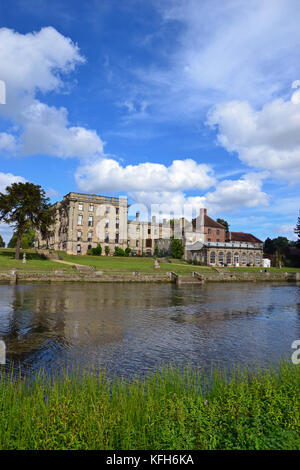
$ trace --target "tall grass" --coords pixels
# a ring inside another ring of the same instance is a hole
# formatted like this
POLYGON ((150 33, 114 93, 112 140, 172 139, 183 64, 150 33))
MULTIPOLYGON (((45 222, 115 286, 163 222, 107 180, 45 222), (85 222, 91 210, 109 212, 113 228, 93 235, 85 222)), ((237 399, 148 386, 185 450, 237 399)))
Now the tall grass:
POLYGON ((13 373, 2 373, 0 381, 0 449, 7 449, 176 449, 300 449, 300 419, 299 408, 300 386, 300 367, 283 362, 278 369, 251 371, 234 369, 228 378, 225 373, 214 370, 210 377, 189 368, 175 369, 171 367, 160 370, 148 377, 129 382, 122 379, 107 380, 103 375, 92 371, 64 373, 62 377, 51 377, 39 372, 33 377, 15 377, 13 373))

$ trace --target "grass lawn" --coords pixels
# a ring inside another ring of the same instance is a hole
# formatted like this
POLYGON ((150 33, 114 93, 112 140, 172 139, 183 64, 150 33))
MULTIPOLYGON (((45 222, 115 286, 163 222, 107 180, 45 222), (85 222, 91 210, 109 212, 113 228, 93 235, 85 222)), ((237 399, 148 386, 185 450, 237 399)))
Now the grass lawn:
POLYGON ((36 254, 34 250, 21 250, 20 259, 16 260, 14 259, 15 253, 15 249, 2 248, 0 251, 0 271, 5 271, 11 269, 16 269, 26 271, 34 271, 32 272, 63 270, 71 270, 75 269, 71 266, 60 264, 53 261, 45 259, 41 255, 36 254), (23 252, 27 253, 26 254, 26 264, 22 264, 23 252))
MULTIPOLYGON (((118 272, 130 272, 137 271, 143 273, 157 274, 172 271, 180 275, 190 275, 193 271, 203 273, 215 272, 215 268, 207 266, 200 266, 189 264, 185 260, 170 259, 171 263, 160 263, 160 269, 154 269, 154 259, 150 257, 125 257, 105 256, 69 255, 62 251, 58 252, 62 260, 73 263, 91 266, 98 270, 118 272)), ((2 248, 0 251, 0 271, 4 271, 16 268, 22 270, 40 272, 38 271, 75 270, 73 266, 45 259, 33 250, 21 250, 20 260, 14 260, 15 250, 2 248), (26 257, 27 261, 25 265, 22 262, 23 252, 26 252, 26 257)), ((217 270, 227 270, 235 272, 239 272, 243 271, 250 272, 257 272, 266 268, 254 267, 226 267, 224 268, 218 267, 217 270)), ((287 268, 267 268, 267 271, 276 272, 300 272, 300 268, 287 268)))
POLYGON ((180 370, 169 368, 159 371, 145 378, 129 382, 123 379, 108 380, 94 372, 87 371, 84 375, 66 373, 61 377, 49 377, 38 374, 34 377, 14 378, 13 374, 3 372, 0 378, 0 449, 62 450, 67 449, 121 450, 162 449, 201 449, 205 450, 224 449, 279 449, 300 450, 300 367, 290 363, 283 363, 279 370, 273 369, 253 372, 234 369, 230 378, 216 369, 209 378, 205 373, 188 368, 180 370))
MULTIPOLYGON (((160 263, 160 270, 154 269, 154 259, 145 257, 126 257, 104 256, 74 255, 69 255, 64 252, 59 252, 62 259, 66 261, 73 262, 79 264, 94 266, 96 269, 100 269, 106 271, 125 271, 156 272, 163 272, 172 271, 181 275, 187 275, 194 271, 201 273, 206 272, 214 272, 216 271, 214 267, 206 266, 200 266, 189 264, 185 260, 172 259, 170 258, 171 263, 160 263)), ((235 272, 259 272, 266 268, 258 267, 217 267, 218 270, 227 270, 235 272)), ((282 268, 268 268, 265 270, 272 272, 300 272, 300 268, 292 268, 284 267, 282 268)))
POLYGON ((64 252, 59 252, 62 259, 69 262, 86 265, 90 265, 100 270, 109 271, 118 271, 131 272, 135 271, 152 273, 156 273, 172 271, 182 275, 189 274, 194 271, 201 272, 212 272, 213 268, 208 267, 196 266, 191 265, 181 260, 172 259, 170 263, 160 263, 160 269, 154 269, 154 259, 145 257, 121 257, 109 256, 69 255, 64 252))
POLYGON ((269 268, 259 267, 226 267, 222 268, 217 268, 231 271, 235 272, 260 272, 262 269, 263 273, 266 269, 267 272, 300 272, 300 268, 295 268, 287 267, 279 268, 273 267, 269 268))

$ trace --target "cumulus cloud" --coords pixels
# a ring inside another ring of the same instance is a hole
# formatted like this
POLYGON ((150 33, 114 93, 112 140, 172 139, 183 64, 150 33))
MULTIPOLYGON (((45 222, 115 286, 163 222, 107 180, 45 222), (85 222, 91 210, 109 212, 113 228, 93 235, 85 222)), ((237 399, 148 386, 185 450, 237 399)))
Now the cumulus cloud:
POLYGON ((17 144, 15 136, 11 134, 5 132, 1 132, 3 133, 0 133, 0 152, 8 152, 11 154, 15 154, 15 153, 17 149, 17 144))
POLYGON ((149 209, 151 205, 156 204, 163 206, 163 214, 173 212, 177 216, 182 216, 186 212, 191 215, 197 213, 201 207, 207 207, 211 213, 236 209, 240 207, 254 207, 268 204, 268 195, 261 190, 265 173, 249 173, 236 180, 227 179, 220 182, 217 181, 211 168, 203 164, 199 164, 193 160, 189 159, 183 161, 174 160, 170 166, 154 163, 143 163, 136 165, 121 166, 117 161, 110 159, 102 159, 79 167, 76 174, 77 185, 81 191, 100 193, 109 191, 114 192, 121 192, 126 191, 131 201, 138 204, 145 204, 149 209), (198 196, 188 196, 185 192, 190 190, 199 190, 202 194, 198 196), (210 187, 215 189, 205 193, 210 187))
POLYGON ((225 180, 216 184, 215 189, 200 196, 188 196, 182 191, 157 191, 153 192, 141 191, 132 191, 128 194, 132 200, 137 203, 144 203, 149 207, 153 204, 158 204, 163 206, 165 213, 173 211, 176 216, 181 216, 186 215, 187 218, 199 213, 199 209, 205 207, 211 214, 215 214, 238 209, 243 207, 250 208, 260 206, 267 206, 269 203, 268 195, 262 191, 263 175, 249 173, 237 180, 225 180))
POLYGON ((95 131, 86 129, 82 127, 69 126, 66 109, 51 107, 36 100, 34 100, 23 113, 21 119, 24 131, 21 136, 22 150, 23 154, 36 154, 40 153, 64 158, 69 157, 77 157, 81 158, 103 153, 103 142, 95 131))
POLYGON ((35 93, 38 89, 43 93, 54 90, 63 86, 60 73, 67 73, 73 70, 77 64, 83 63, 85 59, 80 53, 78 46, 58 32, 54 27, 46 27, 37 32, 22 34, 7 28, 0 28, 0 49, 1 79, 5 81, 7 88, 7 94, 11 89, 16 90, 20 93, 35 93))
POLYGON ((10 173, 6 173, 0 172, 0 192, 4 193, 7 186, 9 186, 13 183, 22 182, 24 183, 26 181, 23 177, 19 176, 16 176, 10 173))
POLYGON ((68 120, 68 113, 66 109, 47 105, 36 98, 37 92, 46 93, 52 91, 58 92, 65 86, 62 78, 74 70, 76 66, 84 63, 85 59, 80 53, 78 46, 70 40, 51 27, 46 27, 37 32, 25 34, 21 34, 6 28, 0 28, 0 59, 1 79, 6 83, 6 105, 0 108, 1 115, 10 120, 19 127, 19 135, 0 135, 0 150, 4 149, 11 153, 19 152, 21 154, 45 154, 64 158, 69 157, 86 157, 103 152, 103 142, 96 132, 79 126, 71 126, 68 120))
POLYGON ((192 159, 180 160, 174 160, 169 167, 162 164, 152 163, 142 163, 134 165, 121 166, 116 160, 104 158, 79 167, 75 176, 78 186, 82 190, 90 192, 104 191, 159 191, 163 188, 168 191, 199 189, 207 189, 215 184, 215 179, 211 168, 205 164, 199 164, 192 159))
POLYGON ((241 161, 250 166, 265 170, 270 170, 274 176, 295 182, 300 180, 300 99, 299 90, 295 90, 290 100, 278 99, 273 100, 264 105, 260 110, 256 110, 247 102, 236 101, 217 104, 209 113, 207 124, 216 128, 218 133, 218 141, 228 152, 237 152, 241 161))
POLYGON ((206 194, 206 199, 207 205, 211 207, 214 210, 220 208, 225 211, 235 209, 240 206, 249 208, 259 206, 264 206, 268 205, 268 195, 264 192, 262 190, 263 179, 266 175, 255 173, 249 173, 237 180, 225 180, 219 183, 215 191, 206 194))

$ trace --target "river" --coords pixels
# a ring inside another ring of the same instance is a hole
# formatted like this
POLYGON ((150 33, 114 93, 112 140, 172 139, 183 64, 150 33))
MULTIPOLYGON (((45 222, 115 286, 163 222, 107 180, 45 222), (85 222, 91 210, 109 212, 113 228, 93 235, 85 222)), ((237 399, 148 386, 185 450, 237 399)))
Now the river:
POLYGON ((237 363, 251 367, 258 365, 264 366, 292 356, 291 343, 300 337, 300 286, 295 284, 257 283, 209 283, 202 285, 176 287, 170 284, 134 284, 54 283, 46 284, 0 285, 0 339, 4 340, 7 348, 6 365, 1 367, 9 368, 13 362, 15 367, 33 371, 41 367, 50 372, 59 371, 64 367, 92 367, 105 370, 108 375, 132 376, 136 374, 141 375, 163 364, 191 365, 200 368, 209 369, 212 363, 221 366, 237 363))

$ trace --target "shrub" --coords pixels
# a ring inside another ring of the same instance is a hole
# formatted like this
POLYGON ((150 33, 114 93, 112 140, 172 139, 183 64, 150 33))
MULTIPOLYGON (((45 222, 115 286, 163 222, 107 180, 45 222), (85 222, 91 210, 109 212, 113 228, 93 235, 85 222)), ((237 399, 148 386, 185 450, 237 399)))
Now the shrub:
POLYGON ((109 246, 106 245, 105 248, 105 255, 108 256, 110 252, 110 250, 109 246))
POLYGON ((114 256, 125 256, 125 252, 122 248, 118 247, 115 247, 114 256))
POLYGON ((132 251, 130 247, 126 247, 125 252, 125 256, 130 256, 131 252, 132 251))
POLYGON ((101 256, 102 252, 102 248, 100 244, 99 245, 98 243, 96 248, 92 248, 91 251, 93 256, 101 256))

